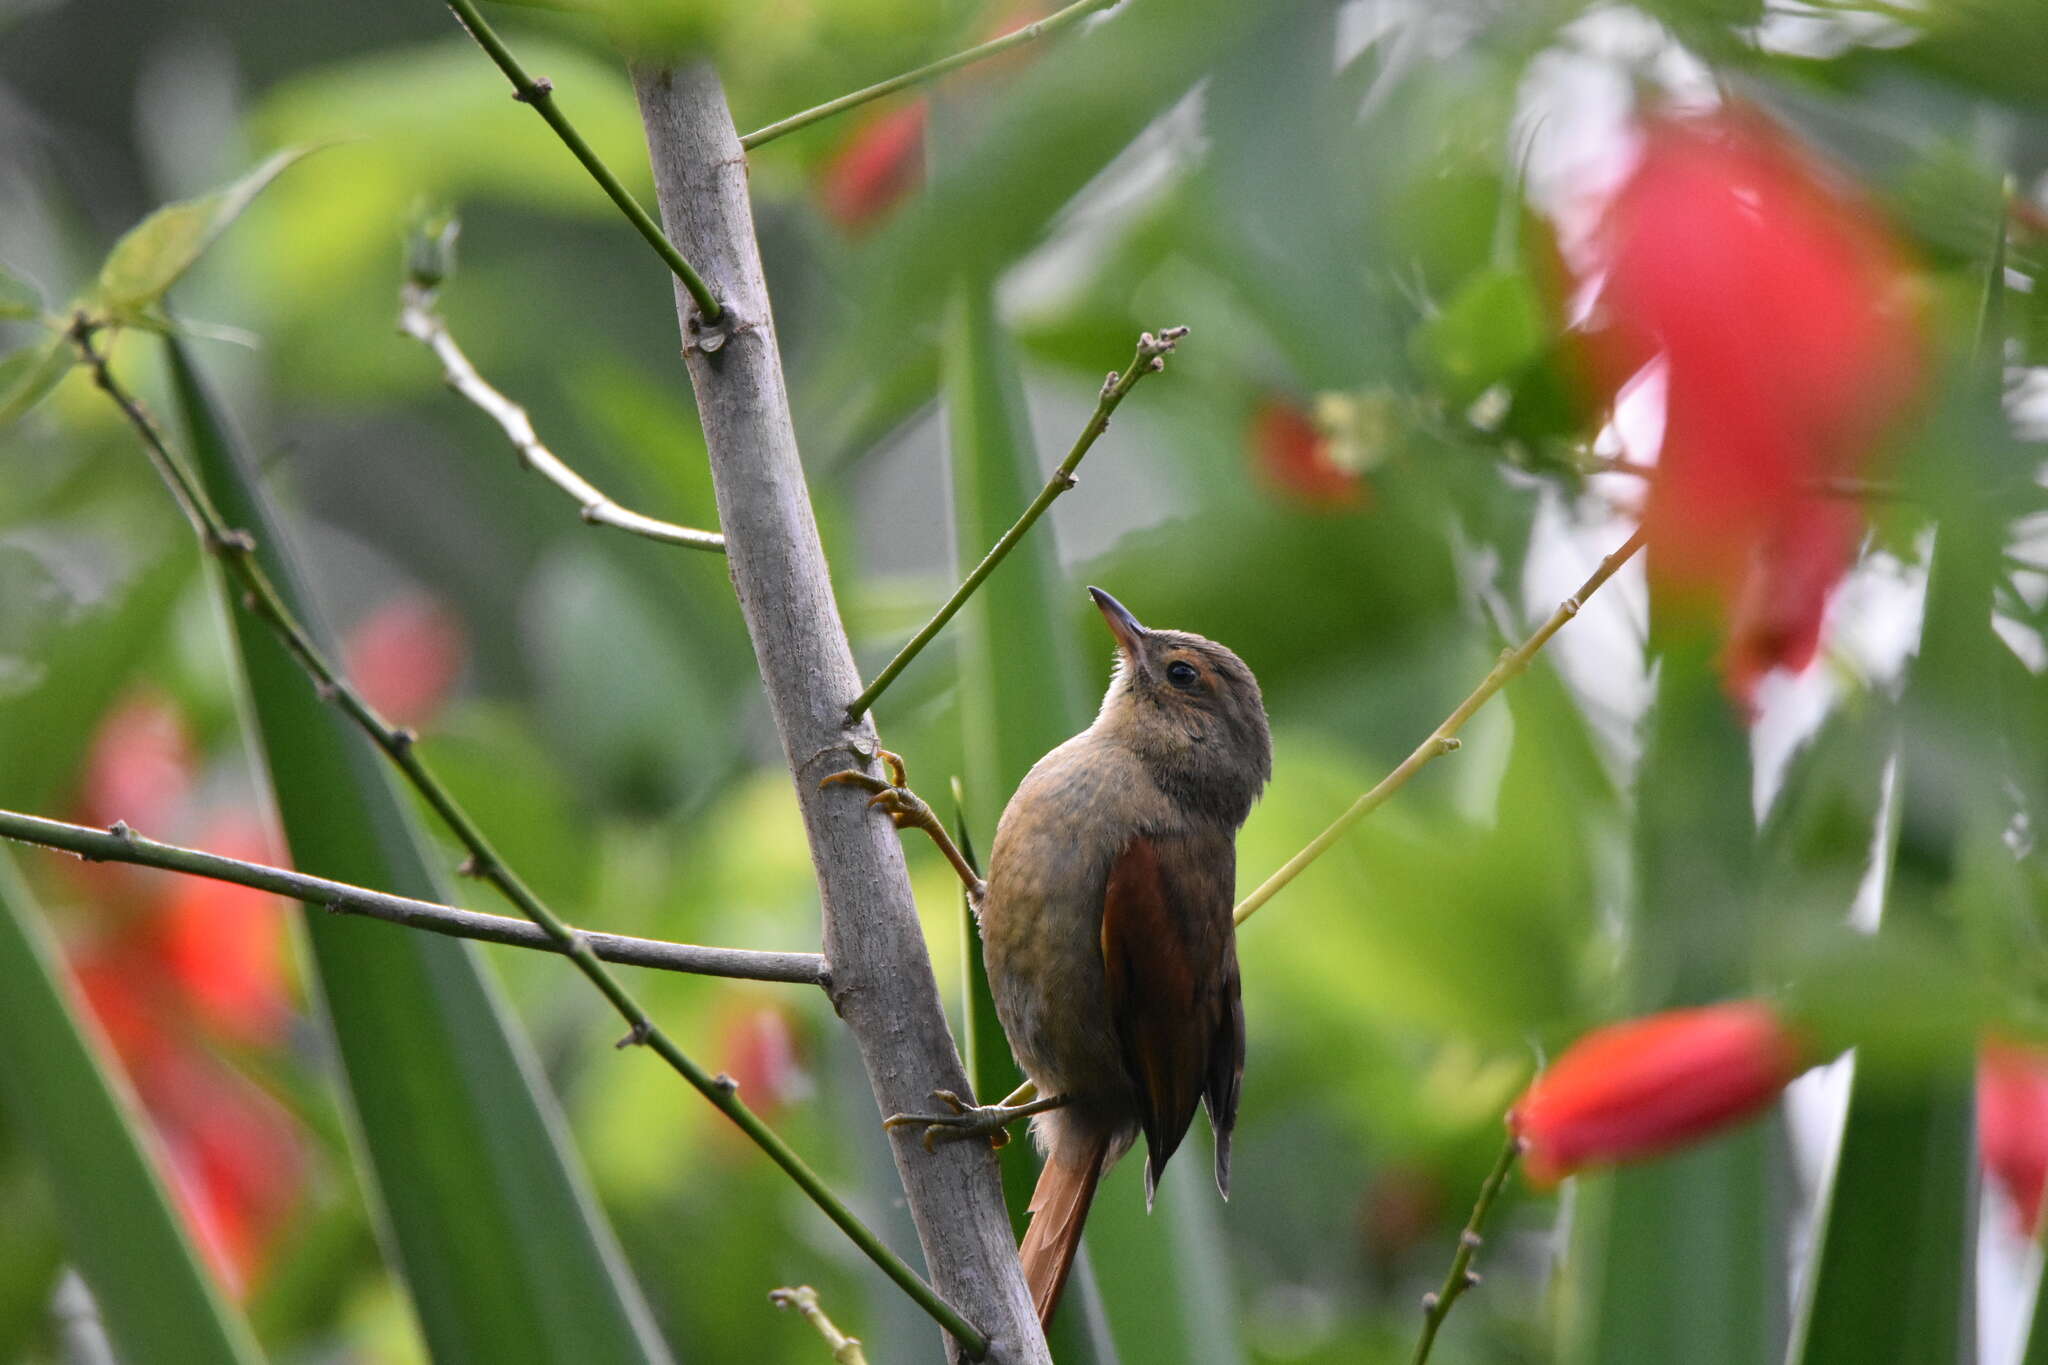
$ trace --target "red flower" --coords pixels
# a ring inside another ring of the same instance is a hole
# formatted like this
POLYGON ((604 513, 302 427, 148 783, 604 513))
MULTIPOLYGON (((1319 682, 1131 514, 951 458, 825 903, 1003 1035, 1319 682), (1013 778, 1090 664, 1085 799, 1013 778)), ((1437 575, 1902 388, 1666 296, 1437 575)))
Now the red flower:
POLYGON ((739 1085, 739 1093, 746 1103, 765 1118, 772 1118, 783 1106, 807 1094, 811 1083, 800 1062, 788 1016, 782 1007, 743 993, 732 999, 721 1012, 716 1053, 721 1059, 721 1069, 739 1085))
POLYGON ((1924 352, 1903 254, 1872 213, 1759 115, 1728 109, 1702 119, 1655 118, 1646 125, 1641 161, 1606 209, 1591 273, 1602 274, 1600 305, 1605 336, 1590 355, 1600 394, 1611 401, 1649 352, 1663 357, 1667 381, 1664 437, 1645 512, 1653 580, 1662 602, 1689 611, 1704 603, 1728 632, 1723 670, 1730 692, 1747 703, 1764 672, 1808 665, 1816 650, 1826 598, 1851 561, 1861 524, 1853 511, 1815 491, 1818 482, 1858 471, 1915 400, 1924 352))
POLYGON ((852 232, 872 225, 922 182, 927 102, 920 98, 875 112, 862 121, 851 136, 822 169, 819 191, 826 215, 840 227, 852 232))
POLYGON ((373 708, 397 726, 420 726, 431 720, 449 694, 465 663, 466 639, 460 623, 435 601, 421 594, 406 594, 384 602, 355 625, 345 644, 346 673, 373 708))
POLYGON ((1246 444, 1256 474, 1265 485, 1291 500, 1315 510, 1338 510, 1356 507, 1365 500, 1365 485, 1358 474, 1335 460, 1331 438, 1299 406, 1287 399, 1274 397, 1263 400, 1256 410, 1247 429, 1246 444))
POLYGON ((1532 1181, 1549 1184, 1582 1168, 1655 1156, 1760 1113, 1811 1062, 1799 1038, 1762 1002, 1744 1001, 1668 1012, 1599 1029, 1579 1040, 1531 1085, 1508 1114, 1509 1128, 1524 1140, 1526 1169, 1532 1181))
POLYGON ((1977 1080, 1977 1110, 1980 1159, 1985 1169, 1995 1175, 2011 1197, 2023 1236, 2030 1233, 2039 1225, 2044 1189, 2048 1184, 2048 1051, 1990 1040, 1980 1050, 1977 1080))
MULTIPOLYGON (((197 877, 181 877, 172 887, 153 923, 153 953, 190 1016, 216 1037, 248 1046, 278 1043, 290 1012, 284 977, 285 913, 277 897, 254 888, 197 877)), ((279 859, 260 822, 252 816, 232 814, 209 824, 199 846, 226 856, 273 863, 279 859)))

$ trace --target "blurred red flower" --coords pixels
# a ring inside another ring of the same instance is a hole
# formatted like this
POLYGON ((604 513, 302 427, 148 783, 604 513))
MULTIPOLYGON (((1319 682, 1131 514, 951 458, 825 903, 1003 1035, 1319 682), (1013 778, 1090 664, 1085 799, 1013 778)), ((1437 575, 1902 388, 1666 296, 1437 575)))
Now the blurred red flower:
POLYGON ((810 1081, 801 1064, 786 1008, 744 993, 734 997, 721 1012, 717 1032, 717 1049, 722 1071, 738 1083, 741 1098, 764 1119, 770 1119, 787 1104, 809 1093, 810 1081))
POLYGON ((1611 402, 1649 355, 1662 356, 1667 382, 1663 441, 1645 512, 1653 583, 1663 603, 1687 612, 1706 608, 1727 632, 1722 671, 1731 694, 1746 703, 1771 668, 1804 668, 1816 653, 1827 596, 1851 563, 1861 525, 1854 509, 1816 490, 1820 481, 1860 471, 1922 387, 1923 340, 1905 256, 1873 212, 1782 133, 1751 110, 1725 109, 1703 118, 1654 117, 1644 126, 1642 159, 1606 208, 1587 275, 1601 280, 1589 357, 1601 397, 1611 402))
POLYGON ((849 138, 822 168, 818 189, 824 213, 841 228, 853 232, 872 226, 922 182, 928 102, 921 97, 905 103, 880 109, 862 118, 849 138))
POLYGON ((2048 1051, 1995 1040, 1986 1042, 1980 1050, 1976 1089, 1979 1149, 1982 1166, 1999 1180, 2013 1201, 2022 1235, 2030 1235, 2039 1224, 2045 1187, 2048 1183, 2048 1051))
POLYGON ((373 708, 394 725, 418 727, 430 721, 447 699, 466 661, 467 640, 460 622, 433 598, 410 592, 387 600, 361 619, 349 633, 344 646, 346 674, 373 708))
POLYGON ((1525 1167, 1532 1181, 1546 1185, 1583 1168, 1651 1157, 1710 1135, 1764 1110, 1790 1081, 1812 1064, 1801 1041, 1770 1006, 1754 1000, 1666 1012, 1601 1028, 1580 1039, 1532 1083, 1508 1114, 1509 1127, 1525 1143, 1525 1167))
MULTIPOLYGON (((275 897, 248 887, 124 866, 132 880, 80 879, 97 932, 69 953, 73 973, 163 1143, 170 1189, 196 1240, 224 1282, 239 1293, 255 1275, 303 1184, 304 1160, 296 1125, 275 1100, 208 1050, 208 1039, 247 1049, 277 1046, 289 1017, 283 922, 275 897)), ((146 693, 119 705, 101 722, 88 759, 79 802, 88 820, 104 824, 121 818, 146 829, 199 826, 199 845, 238 858, 277 861, 260 817, 235 809, 198 821, 192 808, 196 765, 183 719, 169 700, 146 693)))
POLYGON ((1332 440, 1300 406, 1286 398, 1268 397, 1258 405, 1247 428, 1246 445, 1256 475, 1265 486, 1301 506, 1317 510, 1339 510, 1357 507, 1366 500, 1364 479, 1335 460, 1332 440))

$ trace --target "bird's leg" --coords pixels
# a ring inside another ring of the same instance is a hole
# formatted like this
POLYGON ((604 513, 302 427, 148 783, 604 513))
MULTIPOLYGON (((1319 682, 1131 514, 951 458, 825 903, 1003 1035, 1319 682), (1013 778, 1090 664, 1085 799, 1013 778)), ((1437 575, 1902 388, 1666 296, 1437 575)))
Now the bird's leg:
POLYGON ((919 1114, 899 1113, 884 1119, 885 1128, 924 1125, 922 1140, 927 1151, 932 1151, 936 1142, 985 1137, 997 1150, 1009 1142, 1008 1126, 1019 1119, 1060 1107, 1067 1102, 1064 1096, 1037 1098, 1036 1086, 1028 1080, 997 1104, 982 1106, 970 1105, 951 1090, 937 1090, 932 1097, 949 1108, 949 1113, 919 1114))
POLYGON ((845 784, 859 787, 872 793, 867 804, 886 812, 897 829, 918 828, 929 834, 961 879, 973 904, 978 907, 987 886, 959 849, 929 805, 907 787, 907 772, 900 757, 888 750, 880 750, 879 754, 894 780, 885 781, 857 769, 848 769, 825 777, 819 785, 845 784))

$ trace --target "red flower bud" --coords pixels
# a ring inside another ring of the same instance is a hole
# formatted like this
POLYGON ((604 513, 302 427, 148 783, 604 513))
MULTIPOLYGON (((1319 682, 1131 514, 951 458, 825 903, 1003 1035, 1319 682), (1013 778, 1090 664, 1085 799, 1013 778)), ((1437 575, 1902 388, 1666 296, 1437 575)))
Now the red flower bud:
POLYGON ((461 624, 437 602, 422 594, 405 594, 384 602, 361 620, 350 632, 345 644, 346 673, 373 708, 396 726, 420 726, 430 721, 447 698, 465 663, 467 644, 461 624))
POLYGON ((1258 406, 1247 429, 1246 444, 1256 475, 1264 485, 1294 502, 1314 510, 1341 510, 1359 506, 1365 499, 1365 487, 1358 473, 1343 466, 1334 456, 1332 439, 1306 412, 1289 400, 1269 397, 1258 406))
POLYGON ((1662 357, 1667 382, 1663 441, 1645 512, 1653 584, 1664 603, 1707 606, 1727 632, 1724 673, 1730 692, 1747 703, 1760 676, 1774 668, 1803 669, 1815 655, 1827 596, 1850 564, 1861 527, 1854 508, 1817 491, 1827 479, 1857 473, 1916 399, 1925 351, 1903 253, 1871 210, 1759 115, 1725 109, 1706 118, 1649 120, 1640 162, 1607 207, 1587 277, 1600 276, 1598 343, 1589 350, 1600 398, 1611 402, 1651 353, 1662 357))
POLYGON ((2029 1235, 2039 1225, 2044 1189, 2048 1184, 2048 1051, 1990 1040, 1980 1050, 1977 1080, 1977 1111, 1980 1160, 2011 1197, 2022 1235, 2029 1235))
POLYGON ((1525 1143, 1525 1167, 1532 1180, 1545 1185, 1583 1168, 1655 1156, 1746 1119, 1768 1107, 1784 1087, 1811 1064, 1804 1045, 1769 1006, 1754 1000, 1672 1011, 1599 1029, 1583 1037, 1532 1083, 1508 1115, 1509 1127, 1525 1143))
POLYGON ((852 232, 872 225, 922 182, 927 102, 921 98, 883 110, 866 118, 822 170, 819 192, 825 214, 840 227, 852 232))

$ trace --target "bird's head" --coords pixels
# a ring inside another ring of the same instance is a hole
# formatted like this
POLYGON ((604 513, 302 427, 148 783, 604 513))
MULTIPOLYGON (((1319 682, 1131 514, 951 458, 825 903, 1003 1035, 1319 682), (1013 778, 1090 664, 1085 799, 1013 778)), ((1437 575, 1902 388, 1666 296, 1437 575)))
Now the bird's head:
POLYGON ((1240 824, 1271 774, 1271 742, 1260 690, 1251 671, 1234 651, 1196 634, 1181 631, 1149 629, 1109 593, 1091 586, 1090 594, 1117 641, 1117 666, 1094 728, 1139 755, 1165 790, 1197 809, 1240 824))

